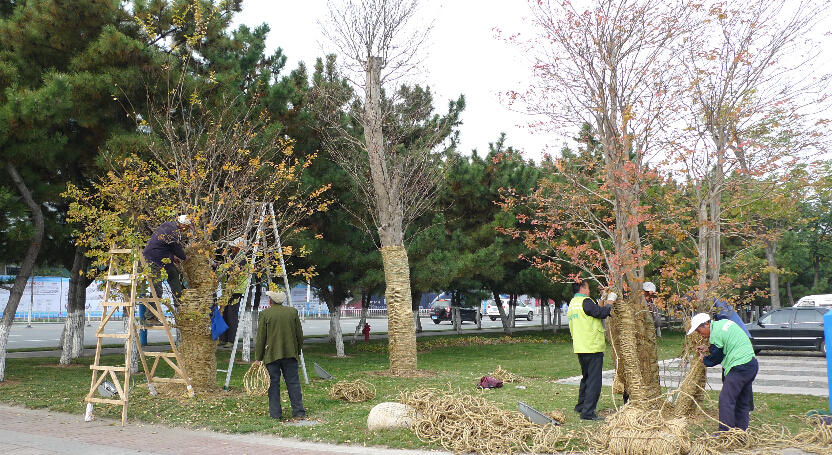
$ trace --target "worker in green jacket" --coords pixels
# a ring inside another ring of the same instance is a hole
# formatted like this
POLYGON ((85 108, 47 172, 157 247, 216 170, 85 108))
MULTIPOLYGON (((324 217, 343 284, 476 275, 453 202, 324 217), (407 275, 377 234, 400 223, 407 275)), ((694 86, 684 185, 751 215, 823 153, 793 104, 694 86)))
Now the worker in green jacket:
POLYGON ((606 347, 605 330, 601 321, 610 316, 612 305, 598 305, 589 296, 589 284, 585 281, 571 284, 574 296, 569 305, 567 313, 569 326, 573 341, 573 349, 578 358, 581 368, 582 378, 580 384, 578 402, 574 409, 583 420, 605 420, 595 412, 601 391, 602 381, 602 369, 604 353, 606 347))
POLYGON ((292 418, 304 419, 306 415, 306 411, 303 405, 301 388, 299 376, 299 359, 303 342, 303 332, 297 309, 282 304, 287 300, 284 292, 267 291, 270 307, 260 312, 258 322, 258 329, 255 352, 255 364, 264 363, 270 376, 270 385, 268 390, 269 406, 269 414, 271 418, 278 419, 282 417, 282 411, 280 399, 280 376, 284 377, 292 409, 292 418))

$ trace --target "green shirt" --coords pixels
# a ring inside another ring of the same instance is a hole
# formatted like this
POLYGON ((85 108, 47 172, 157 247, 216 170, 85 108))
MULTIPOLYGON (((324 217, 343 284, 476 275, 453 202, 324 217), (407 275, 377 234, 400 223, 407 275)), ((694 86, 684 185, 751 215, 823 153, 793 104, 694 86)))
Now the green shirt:
POLYGON ((583 307, 583 301, 590 297, 579 294, 575 294, 569 305, 567 314, 568 318, 570 331, 573 341, 573 350, 575 354, 604 352, 606 347, 604 328, 601 320, 590 316, 585 313, 583 307))
POLYGON ((709 339, 710 343, 723 350, 724 357, 721 363, 726 374, 735 366, 747 363, 755 357, 753 347, 749 339, 744 330, 733 321, 729 319, 712 321, 710 325, 711 331, 709 339))

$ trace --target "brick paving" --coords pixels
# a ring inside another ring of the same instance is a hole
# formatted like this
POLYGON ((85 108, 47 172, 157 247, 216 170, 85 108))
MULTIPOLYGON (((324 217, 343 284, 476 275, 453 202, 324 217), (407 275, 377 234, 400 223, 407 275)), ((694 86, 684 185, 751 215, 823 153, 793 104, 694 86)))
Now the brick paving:
POLYGON ((189 430, 150 424, 128 424, 122 428, 119 421, 104 419, 85 423, 82 415, 74 415, 0 405, 0 453, 8 455, 121 455, 125 454, 164 455, 296 455, 304 454, 317 455, 361 454, 372 455, 404 455, 449 454, 445 452, 432 452, 303 442, 298 440, 260 435, 237 435, 218 433, 207 430, 189 430))

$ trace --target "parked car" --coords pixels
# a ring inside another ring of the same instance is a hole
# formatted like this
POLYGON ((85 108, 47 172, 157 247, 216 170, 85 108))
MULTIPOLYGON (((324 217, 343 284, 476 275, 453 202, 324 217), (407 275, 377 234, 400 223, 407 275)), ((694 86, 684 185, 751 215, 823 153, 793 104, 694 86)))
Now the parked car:
POLYGON ((817 350, 825 354, 826 348, 824 337, 823 317, 832 308, 820 307, 790 307, 771 311, 756 321, 746 325, 749 331, 755 354, 764 349, 789 350, 817 350))
POLYGON ((805 296, 799 299, 794 306, 797 307, 823 307, 832 308, 832 294, 822 294, 820 295, 811 295, 805 296))
MULTIPOLYGON (((430 316, 434 323, 438 324, 443 321, 452 321, 452 309, 451 302, 447 300, 438 300, 433 303, 430 312, 430 316)), ((477 323, 477 309, 472 308, 459 307, 461 321, 469 321, 477 323)))
MULTIPOLYGON (((515 309, 514 319, 523 318, 532 321, 534 317, 534 307, 527 305, 522 301, 518 300, 515 309)), ((499 310, 494 301, 495 300, 488 300, 484 303, 485 315, 489 317, 493 321, 500 317, 499 310)), ((506 315, 508 315, 509 310, 507 301, 503 301, 502 304, 506 315)))

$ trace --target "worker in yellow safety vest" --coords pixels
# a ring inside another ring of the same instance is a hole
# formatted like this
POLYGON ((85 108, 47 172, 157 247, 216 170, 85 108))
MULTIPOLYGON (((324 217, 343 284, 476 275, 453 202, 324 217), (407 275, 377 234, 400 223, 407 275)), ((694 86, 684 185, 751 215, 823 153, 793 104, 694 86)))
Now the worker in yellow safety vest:
POLYGON ((604 353, 606 345, 602 320, 610 316, 612 305, 598 305, 589 296, 589 284, 585 280, 571 284, 574 296, 569 305, 567 313, 570 331, 573 341, 573 349, 578 358, 581 368, 582 378, 580 384, 578 402, 574 409, 583 420, 605 420, 596 414, 597 403, 600 397, 602 382, 602 369, 604 353))

